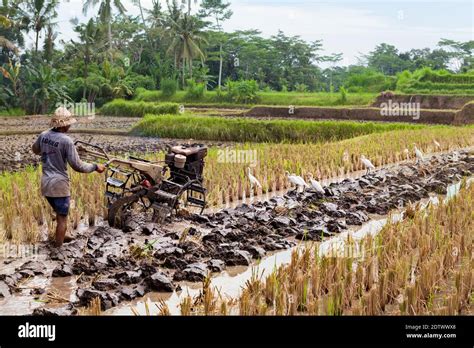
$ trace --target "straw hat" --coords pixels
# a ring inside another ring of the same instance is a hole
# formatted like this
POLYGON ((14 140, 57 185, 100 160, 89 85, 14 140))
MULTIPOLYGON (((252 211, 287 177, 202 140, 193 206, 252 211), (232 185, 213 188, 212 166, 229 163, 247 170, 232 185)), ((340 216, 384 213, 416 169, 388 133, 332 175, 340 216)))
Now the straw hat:
POLYGON ((51 127, 56 128, 68 126, 73 124, 77 122, 78 121, 74 118, 73 118, 71 113, 67 108, 63 107, 58 107, 55 111, 51 119, 50 124, 51 127))

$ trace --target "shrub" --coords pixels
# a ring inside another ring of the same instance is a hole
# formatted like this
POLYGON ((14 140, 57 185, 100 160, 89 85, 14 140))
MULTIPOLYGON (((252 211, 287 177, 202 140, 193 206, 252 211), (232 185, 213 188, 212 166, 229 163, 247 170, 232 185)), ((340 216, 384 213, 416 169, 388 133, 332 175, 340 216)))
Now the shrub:
POLYGON ((308 91, 308 86, 306 84, 300 83, 296 83, 295 86, 295 91, 302 93, 304 93, 308 91))
POLYGON ((167 114, 178 114, 179 110, 179 105, 175 103, 153 103, 145 102, 129 101, 121 99, 116 99, 106 104, 101 108, 100 113, 106 116, 113 116, 136 117, 142 117, 147 113, 156 115, 167 114))
POLYGON ((128 86, 133 89, 133 90, 136 94, 138 88, 143 89, 152 90, 156 88, 155 80, 151 77, 137 74, 132 74, 130 75, 129 75, 124 79, 128 86))
POLYGON ((396 79, 390 76, 386 76, 379 72, 368 68, 362 67, 354 67, 350 68, 347 79, 344 83, 344 85, 348 90, 353 91, 359 91, 376 93, 384 90, 391 89, 395 88, 396 79))
POLYGON ((204 97, 205 89, 205 84, 203 83, 197 83, 192 79, 190 79, 186 82, 188 83, 187 90, 185 97, 185 99, 190 100, 196 101, 201 99, 204 97))
POLYGON ((162 92, 157 90, 153 91, 143 90, 137 90, 135 99, 136 101, 153 102, 159 102, 164 99, 162 95, 162 92))
POLYGON ((347 93, 345 88, 343 87, 341 87, 340 90, 340 99, 341 103, 346 103, 347 101, 347 93))
POLYGON ((161 82, 160 87, 162 95, 163 96, 168 98, 176 94, 178 88, 178 84, 175 80, 169 79, 162 79, 161 82))
POLYGON ((258 91, 259 89, 258 84, 255 80, 251 80, 231 81, 229 80, 226 85, 227 91, 227 96, 229 101, 240 104, 246 104, 253 103, 257 102, 258 98, 258 91))
POLYGON ((4 109, 0 108, 0 117, 3 116, 23 116, 26 114, 24 109, 18 108, 4 109))

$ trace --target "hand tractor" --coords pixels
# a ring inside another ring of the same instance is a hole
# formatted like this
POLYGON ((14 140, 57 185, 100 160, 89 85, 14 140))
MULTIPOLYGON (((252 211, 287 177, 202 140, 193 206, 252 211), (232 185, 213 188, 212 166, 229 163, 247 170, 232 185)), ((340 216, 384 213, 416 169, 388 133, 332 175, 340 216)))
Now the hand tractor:
POLYGON ((127 216, 140 208, 144 211, 152 209, 153 213, 152 221, 162 223, 167 217, 171 217, 182 207, 196 207, 201 215, 206 205, 206 190, 203 186, 203 179, 204 159, 207 155, 207 147, 200 144, 173 146, 168 148, 164 161, 153 162, 143 159, 131 156, 127 159, 112 157, 101 147, 87 142, 78 141, 74 142, 80 156, 83 160, 104 160, 106 168, 105 195, 108 209, 107 220, 111 227, 122 228, 127 216))

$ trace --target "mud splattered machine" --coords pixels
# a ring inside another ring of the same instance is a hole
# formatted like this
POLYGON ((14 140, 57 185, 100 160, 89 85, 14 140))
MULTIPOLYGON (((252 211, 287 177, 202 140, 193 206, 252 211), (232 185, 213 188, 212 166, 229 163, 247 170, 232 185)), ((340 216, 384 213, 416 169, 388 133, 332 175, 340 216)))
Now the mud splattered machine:
POLYGON ((81 141, 76 141, 75 145, 81 158, 85 160, 104 160, 107 168, 105 186, 105 194, 108 210, 107 219, 110 226, 119 228, 123 226, 126 217, 134 211, 137 206, 146 211, 153 209, 153 222, 162 222, 166 217, 170 217, 182 207, 196 207, 201 215, 206 205, 206 190, 203 185, 204 160, 207 155, 207 147, 200 144, 173 146, 168 148, 164 161, 154 162, 131 156, 126 159, 111 156, 102 148, 96 145, 81 141))

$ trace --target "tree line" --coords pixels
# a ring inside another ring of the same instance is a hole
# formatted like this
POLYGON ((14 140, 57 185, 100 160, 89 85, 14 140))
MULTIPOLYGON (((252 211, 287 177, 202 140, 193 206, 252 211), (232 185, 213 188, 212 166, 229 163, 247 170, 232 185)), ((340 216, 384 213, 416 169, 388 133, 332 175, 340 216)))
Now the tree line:
POLYGON ((130 15, 121 0, 83 0, 83 13, 92 17, 85 22, 70 20, 77 38, 65 40, 58 39, 58 0, 3 0, 0 9, 0 69, 1 73, 0 108, 19 107, 31 113, 44 113, 49 111, 58 100, 87 101, 100 105, 114 98, 132 98, 138 88, 157 89, 173 81, 181 90, 200 83, 207 89, 225 89, 231 81, 251 80, 257 83, 259 89, 269 91, 337 91, 343 86, 350 92, 374 92, 395 88, 397 74, 426 67, 436 70, 448 70, 454 72, 467 72, 473 69, 473 57, 474 41, 463 42, 441 39, 436 49, 424 48, 401 52, 395 46, 384 43, 376 46, 374 50, 359 58, 358 64, 345 67, 340 65, 342 53, 324 54, 322 40, 308 42, 297 36, 289 36, 280 31, 269 38, 264 38, 258 30, 248 30, 229 32, 223 31, 223 23, 232 17, 231 4, 225 0, 202 0, 199 4, 191 0, 167 0, 163 6, 159 0, 153 0, 150 8, 144 8, 140 0, 133 0, 133 6, 137 7, 139 16, 130 15), (26 48, 24 37, 32 33, 33 41, 31 47, 26 48))

